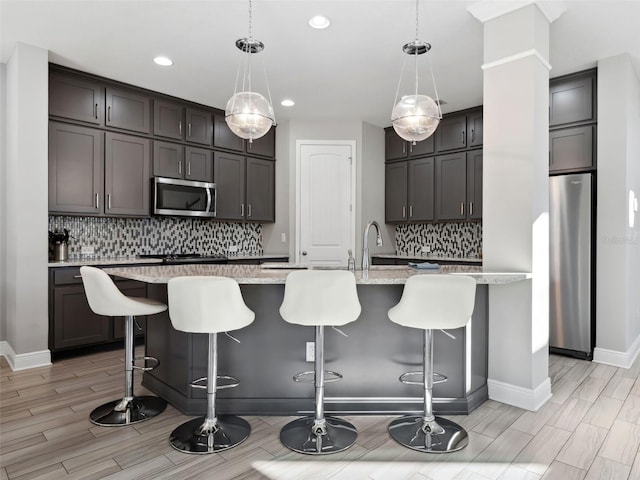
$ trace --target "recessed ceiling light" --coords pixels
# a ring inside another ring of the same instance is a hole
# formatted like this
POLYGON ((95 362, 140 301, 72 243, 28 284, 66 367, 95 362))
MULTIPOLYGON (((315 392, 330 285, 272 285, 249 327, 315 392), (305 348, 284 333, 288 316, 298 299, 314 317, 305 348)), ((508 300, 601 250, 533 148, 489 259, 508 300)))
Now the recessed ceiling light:
POLYGON ((281 105, 286 107, 290 107, 295 105, 295 103, 293 100, 289 99, 285 99, 281 101, 281 105))
POLYGON ((330 26, 330 20, 326 17, 322 15, 317 15, 313 17, 308 22, 311 27, 315 29, 324 29, 330 26))
POLYGON ((158 65, 165 66, 171 66, 173 63, 173 61, 167 57, 162 56, 158 56, 154 58, 154 62, 158 65))

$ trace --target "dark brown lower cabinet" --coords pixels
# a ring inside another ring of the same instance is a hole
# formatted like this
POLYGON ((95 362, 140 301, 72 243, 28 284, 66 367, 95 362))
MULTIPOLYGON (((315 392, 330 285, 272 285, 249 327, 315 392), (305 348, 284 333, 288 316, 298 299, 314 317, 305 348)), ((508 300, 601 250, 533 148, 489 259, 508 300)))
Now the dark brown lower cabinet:
MULTIPOLYGON (((124 317, 108 317, 95 314, 89 306, 78 268, 77 267, 50 269, 49 350, 55 352, 115 342, 124 338, 124 317)), ((115 283, 124 295, 135 297, 147 297, 147 287, 145 283, 129 280, 120 280, 115 283)), ((145 329, 146 317, 135 317, 140 329, 134 325, 134 330, 137 336, 143 336, 145 329)))

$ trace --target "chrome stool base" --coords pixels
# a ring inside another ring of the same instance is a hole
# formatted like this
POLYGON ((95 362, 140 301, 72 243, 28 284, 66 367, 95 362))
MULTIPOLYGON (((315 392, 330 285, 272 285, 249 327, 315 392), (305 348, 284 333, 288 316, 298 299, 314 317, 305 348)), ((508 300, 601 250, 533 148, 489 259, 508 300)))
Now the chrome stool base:
POLYGON ((457 451, 467 446, 468 442, 468 434, 462 427, 451 421, 441 417, 434 417, 437 424, 444 430, 443 433, 427 433, 423 427, 424 417, 420 415, 409 415, 393 420, 390 424, 388 430, 393 439, 404 446, 419 451, 431 453, 448 453, 457 451))
POLYGON ((351 423, 339 418, 326 416, 325 419, 325 425, 326 433, 318 435, 312 431, 315 421, 314 417, 305 417, 299 418, 289 423, 282 428, 280 437, 282 444, 295 452, 312 455, 319 455, 335 453, 345 450, 352 446, 355 442, 357 437, 357 430, 351 423))
POLYGON ((206 454, 223 451, 229 449, 238 445, 247 439, 250 433, 251 428, 248 422, 242 418, 232 415, 219 415, 214 428, 205 428, 206 417, 198 417, 180 425, 171 433, 169 441, 173 448, 184 453, 195 454, 206 454))
POLYGON ((90 414, 89 418, 92 423, 99 426, 124 426, 141 422, 156 416, 165 410, 167 403, 165 400, 154 396, 138 396, 128 402, 124 408, 118 408, 124 400, 120 399, 106 403, 94 409, 90 414))

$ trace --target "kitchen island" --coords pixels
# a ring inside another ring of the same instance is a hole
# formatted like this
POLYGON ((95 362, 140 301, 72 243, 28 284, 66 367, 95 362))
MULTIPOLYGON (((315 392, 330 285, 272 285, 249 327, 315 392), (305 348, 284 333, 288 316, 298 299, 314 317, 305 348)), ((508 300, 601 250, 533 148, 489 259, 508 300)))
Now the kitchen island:
MULTIPOLYGON (((467 414, 487 399, 487 382, 488 284, 506 284, 530 278, 527 273, 489 272, 475 266, 442 266, 436 270, 417 270, 403 266, 373 266, 370 271, 356 271, 356 281, 362 312, 358 320, 342 328, 347 338, 332 329, 326 329, 325 367, 340 372, 344 379, 327 387, 326 412, 344 414, 377 413, 395 414, 420 411, 422 407, 422 387, 401 384, 397 378, 406 371, 422 369, 422 335, 415 330, 398 326, 388 320, 387 311, 400 300, 405 281, 411 275, 448 273, 469 275, 478 281, 474 314, 466 327, 448 332, 455 340, 439 331, 435 333, 434 358, 435 370, 450 379, 434 386, 434 410, 442 414, 467 414)), ((147 282, 148 297, 167 302, 166 282, 175 276, 210 275, 226 276, 238 280, 246 305, 256 313, 254 324, 233 333, 240 345, 224 335, 219 335, 219 370, 221 374, 233 375, 240 380, 239 388, 218 391, 218 408, 220 412, 247 415, 294 415, 313 412, 313 385, 293 382, 292 376, 301 371, 312 370, 314 364, 305 361, 306 343, 314 340, 314 329, 285 323, 278 311, 283 298, 286 275, 298 266, 272 264, 268 265, 173 265, 116 267, 105 269, 109 275, 147 282)), ((148 318, 146 333, 145 354, 160 359, 159 367, 143 374, 143 385, 187 414, 200 414, 205 410, 206 400, 203 392, 188 385, 191 381, 206 375, 207 355, 207 335, 178 332, 172 328, 168 312, 148 318)))

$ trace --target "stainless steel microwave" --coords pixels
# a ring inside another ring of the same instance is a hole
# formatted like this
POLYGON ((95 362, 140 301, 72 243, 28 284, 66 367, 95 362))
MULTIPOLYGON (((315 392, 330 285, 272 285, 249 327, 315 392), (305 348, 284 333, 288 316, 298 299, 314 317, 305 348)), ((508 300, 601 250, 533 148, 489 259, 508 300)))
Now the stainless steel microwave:
POLYGON ((153 184, 153 213, 157 215, 180 216, 212 217, 216 217, 216 187, 215 183, 160 177, 154 177, 153 184))

